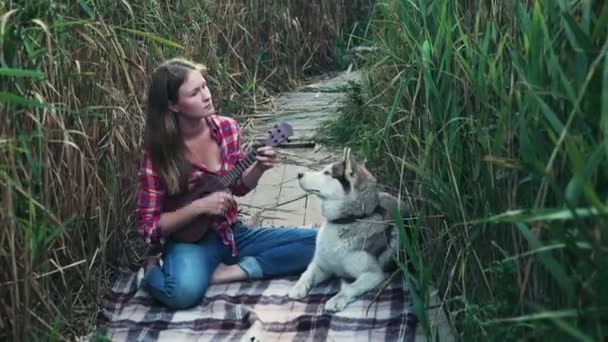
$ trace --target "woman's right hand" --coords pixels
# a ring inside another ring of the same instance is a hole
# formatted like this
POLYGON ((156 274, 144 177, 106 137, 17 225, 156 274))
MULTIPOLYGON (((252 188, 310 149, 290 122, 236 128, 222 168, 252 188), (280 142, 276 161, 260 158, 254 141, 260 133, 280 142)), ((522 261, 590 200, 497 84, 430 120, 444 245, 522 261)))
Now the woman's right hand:
POLYGON ((216 192, 212 193, 205 197, 196 200, 192 202, 191 206, 193 207, 197 214, 203 214, 222 215, 231 208, 236 207, 237 203, 231 193, 221 191, 223 192, 216 192))

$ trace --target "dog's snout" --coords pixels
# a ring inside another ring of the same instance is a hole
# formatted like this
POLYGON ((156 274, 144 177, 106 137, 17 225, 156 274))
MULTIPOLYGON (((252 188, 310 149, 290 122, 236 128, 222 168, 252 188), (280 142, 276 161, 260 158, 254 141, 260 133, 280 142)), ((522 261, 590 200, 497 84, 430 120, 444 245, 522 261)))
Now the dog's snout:
POLYGON ((300 173, 297 174, 298 179, 301 179, 304 175, 304 174, 300 172, 300 173))

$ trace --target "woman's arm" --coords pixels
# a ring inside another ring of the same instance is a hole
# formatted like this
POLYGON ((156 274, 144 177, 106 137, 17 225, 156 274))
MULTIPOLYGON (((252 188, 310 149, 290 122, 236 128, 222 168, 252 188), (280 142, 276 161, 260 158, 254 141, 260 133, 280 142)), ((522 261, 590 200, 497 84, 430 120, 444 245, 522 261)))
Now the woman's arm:
POLYGON ((234 195, 239 196, 243 196, 257 186, 259 180, 265 171, 273 167, 276 163, 276 153, 270 146, 264 146, 257 150, 258 154, 256 162, 246 170, 243 173, 236 185, 231 188, 234 195))
MULTIPOLYGON (((265 171, 273 167, 276 163, 276 159, 277 155, 273 148, 268 146, 261 146, 257 150, 256 162, 246 170, 243 173, 238 181, 230 187, 231 192, 236 196, 244 196, 257 186, 259 180, 265 171)), ((229 144, 234 144, 230 146, 238 151, 239 159, 242 160, 248 155, 243 149, 241 144, 242 140, 242 136, 240 128, 238 124, 234 119, 229 118, 225 121, 228 129, 229 144)))
POLYGON ((142 160, 140 164, 139 173, 139 186, 137 198, 137 206, 136 211, 137 223, 137 227, 140 234, 148 243, 159 243, 163 235, 160 225, 161 207, 161 202, 165 194, 165 190, 161 183, 160 178, 152 168, 152 163, 148 154, 144 152, 142 160))
POLYGON ((161 236, 167 236, 179 230, 194 219, 199 214, 196 209, 193 205, 194 202, 171 212, 165 212, 160 215, 159 219, 158 224, 161 230, 161 236))
POLYGON ((257 162, 256 162, 245 171, 241 177, 241 183, 249 189, 254 189, 257 185, 259 180, 265 171, 265 169, 261 168, 257 162))

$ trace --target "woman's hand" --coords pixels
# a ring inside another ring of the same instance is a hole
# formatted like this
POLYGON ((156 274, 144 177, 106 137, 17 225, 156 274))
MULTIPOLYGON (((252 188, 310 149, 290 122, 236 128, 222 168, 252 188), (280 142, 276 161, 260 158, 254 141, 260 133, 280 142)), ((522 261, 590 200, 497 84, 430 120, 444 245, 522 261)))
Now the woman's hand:
POLYGON ((277 154, 275 150, 270 146, 262 146, 257 149, 257 154, 256 158, 257 160, 255 165, 259 170, 265 171, 273 167, 277 162, 277 154))
POLYGON ((237 206, 236 201, 231 193, 223 192, 216 192, 212 193, 205 197, 193 201, 191 205, 197 214, 224 215, 228 210, 237 206))

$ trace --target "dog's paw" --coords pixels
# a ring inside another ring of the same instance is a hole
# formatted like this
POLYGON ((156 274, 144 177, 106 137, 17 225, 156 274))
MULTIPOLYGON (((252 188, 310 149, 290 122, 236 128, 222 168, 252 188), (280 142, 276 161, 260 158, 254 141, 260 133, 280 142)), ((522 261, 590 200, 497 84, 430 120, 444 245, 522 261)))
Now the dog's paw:
POLYGON ((291 289, 288 294, 289 298, 297 300, 305 298, 308 292, 308 289, 304 286, 299 283, 296 283, 291 289))
POLYGON ((350 297, 338 293, 338 294, 333 297, 326 302, 325 306, 325 310, 329 312, 335 312, 342 311, 351 301, 350 297))

